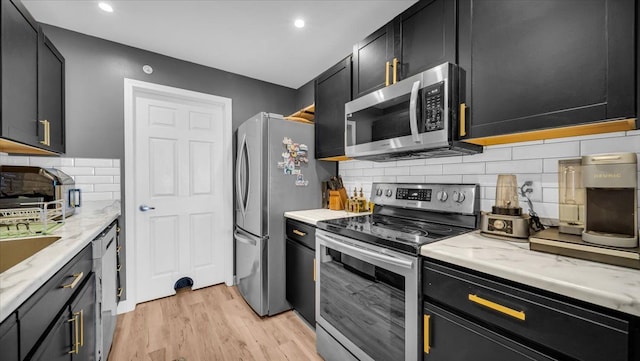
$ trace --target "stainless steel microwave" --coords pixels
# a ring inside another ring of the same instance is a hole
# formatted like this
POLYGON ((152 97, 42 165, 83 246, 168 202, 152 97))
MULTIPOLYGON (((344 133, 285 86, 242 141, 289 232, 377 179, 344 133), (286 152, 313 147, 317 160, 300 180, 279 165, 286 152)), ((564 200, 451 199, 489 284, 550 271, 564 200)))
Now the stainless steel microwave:
POLYGON ((481 146, 461 141, 465 135, 468 125, 464 116, 464 107, 460 101, 461 84, 464 84, 464 73, 457 65, 445 63, 438 66, 356 99, 345 104, 345 148, 346 156, 351 158, 378 161, 390 161, 402 159, 429 158, 473 154, 483 151, 481 146))

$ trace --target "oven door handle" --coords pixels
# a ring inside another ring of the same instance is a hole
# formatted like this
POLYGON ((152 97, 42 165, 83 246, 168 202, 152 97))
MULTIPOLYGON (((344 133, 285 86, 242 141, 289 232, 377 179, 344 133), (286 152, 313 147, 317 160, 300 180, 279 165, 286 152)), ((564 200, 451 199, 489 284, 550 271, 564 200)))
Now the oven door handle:
POLYGON ((384 254, 367 249, 339 240, 330 237, 316 232, 316 238, 318 238, 325 242, 330 248, 334 248, 338 251, 346 251, 344 250, 355 252, 367 256, 372 259, 381 262, 395 266, 408 269, 412 269, 414 265, 414 261, 400 259, 394 256, 384 254))
POLYGON ((410 97, 410 108, 409 113, 410 127, 413 140, 416 143, 420 143, 420 136, 418 128, 417 112, 418 94, 420 87, 420 80, 416 80, 413 84, 410 97))

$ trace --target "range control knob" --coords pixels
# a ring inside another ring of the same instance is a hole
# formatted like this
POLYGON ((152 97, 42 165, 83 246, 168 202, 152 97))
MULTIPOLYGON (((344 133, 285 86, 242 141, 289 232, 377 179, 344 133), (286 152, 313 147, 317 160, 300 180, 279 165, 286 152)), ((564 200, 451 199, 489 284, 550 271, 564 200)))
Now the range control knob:
POLYGON ((387 197, 391 197, 393 194, 393 193, 392 189, 387 189, 385 193, 385 194, 387 197))
POLYGON ((383 192, 383 189, 381 188, 377 188, 376 193, 377 196, 382 196, 383 192))
POLYGON ((465 197, 464 193, 456 191, 454 191, 453 194, 453 200, 458 203, 462 203, 465 199, 465 197))
POLYGON ((442 202, 444 202, 448 199, 448 195, 446 191, 440 191, 436 193, 436 198, 442 202))

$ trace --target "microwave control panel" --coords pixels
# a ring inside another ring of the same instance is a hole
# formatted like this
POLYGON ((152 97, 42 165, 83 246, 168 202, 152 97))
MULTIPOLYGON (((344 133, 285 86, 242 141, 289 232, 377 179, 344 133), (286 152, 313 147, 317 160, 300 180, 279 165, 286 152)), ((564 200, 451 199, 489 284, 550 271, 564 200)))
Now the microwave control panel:
POLYGON ((435 131, 444 129, 444 82, 439 82, 439 83, 426 87, 422 89, 422 104, 424 124, 423 128, 423 132, 435 131))

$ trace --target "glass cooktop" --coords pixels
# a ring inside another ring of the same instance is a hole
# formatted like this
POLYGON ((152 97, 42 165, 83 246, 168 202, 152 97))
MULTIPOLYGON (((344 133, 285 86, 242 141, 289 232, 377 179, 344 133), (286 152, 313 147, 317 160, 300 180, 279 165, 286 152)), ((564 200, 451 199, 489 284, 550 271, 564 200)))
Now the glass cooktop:
POLYGON ((385 215, 372 214, 368 215, 322 221, 317 223, 317 227, 324 230, 365 242, 374 244, 411 254, 418 254, 422 245, 430 243, 446 238, 468 232, 470 229, 431 222, 408 219, 385 215))

